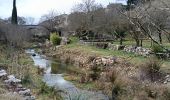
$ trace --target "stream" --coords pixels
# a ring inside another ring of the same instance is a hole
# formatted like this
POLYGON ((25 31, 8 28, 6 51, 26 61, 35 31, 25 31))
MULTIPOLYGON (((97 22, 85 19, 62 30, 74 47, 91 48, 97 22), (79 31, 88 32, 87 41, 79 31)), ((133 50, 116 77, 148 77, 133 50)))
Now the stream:
POLYGON ((55 87, 56 90, 60 90, 65 92, 60 94, 62 96, 64 100, 109 100, 108 96, 107 96, 103 94, 99 91, 100 92, 95 92, 84 90, 83 90, 76 88, 74 84, 68 81, 67 81, 63 78, 63 74, 67 72, 68 71, 67 68, 70 67, 74 67, 73 65, 61 63, 61 61, 51 58, 52 59, 47 59, 47 57, 43 55, 41 55, 35 52, 36 51, 32 49, 28 49, 27 51, 26 49, 26 53, 31 55, 32 60, 33 58, 34 64, 35 66, 39 66, 39 67, 44 69, 45 72, 42 79, 47 85, 51 87, 55 87))

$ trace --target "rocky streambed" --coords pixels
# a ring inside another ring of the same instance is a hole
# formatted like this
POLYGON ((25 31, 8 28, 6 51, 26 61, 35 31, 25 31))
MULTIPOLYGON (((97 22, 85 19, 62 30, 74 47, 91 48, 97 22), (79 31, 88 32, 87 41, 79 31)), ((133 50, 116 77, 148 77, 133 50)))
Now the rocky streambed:
POLYGON ((44 69, 43 80, 47 85, 51 87, 55 87, 55 89, 62 92, 60 93, 64 100, 72 100, 76 99, 83 100, 109 100, 108 96, 105 95, 100 92, 96 92, 84 90, 78 89, 74 84, 70 82, 65 80, 63 77, 63 72, 64 74, 67 70, 67 67, 73 67, 75 66, 71 66, 64 63, 62 63, 53 59, 48 59, 44 56, 36 53, 34 50, 30 49, 26 51, 26 53, 30 54, 32 59, 33 59, 35 65, 39 67, 40 68, 44 69))
POLYGON ((3 80, 3 81, 9 92, 8 94, 4 94, 4 96, 10 96, 15 95, 13 96, 20 95, 23 100, 35 100, 35 96, 32 95, 31 90, 26 88, 22 86, 21 81, 22 80, 18 79, 13 75, 7 75, 9 74, 5 71, 7 70, 1 69, 0 70, 0 79, 3 80))

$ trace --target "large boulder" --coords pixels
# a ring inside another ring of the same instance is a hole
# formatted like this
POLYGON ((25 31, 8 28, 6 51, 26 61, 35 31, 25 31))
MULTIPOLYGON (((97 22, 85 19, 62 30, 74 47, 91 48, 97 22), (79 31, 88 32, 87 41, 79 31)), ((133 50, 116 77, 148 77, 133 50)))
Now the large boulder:
POLYGON ((115 57, 98 57, 93 60, 93 64, 97 65, 98 66, 110 66, 114 64, 115 62, 116 64, 116 59, 118 58, 115 57))

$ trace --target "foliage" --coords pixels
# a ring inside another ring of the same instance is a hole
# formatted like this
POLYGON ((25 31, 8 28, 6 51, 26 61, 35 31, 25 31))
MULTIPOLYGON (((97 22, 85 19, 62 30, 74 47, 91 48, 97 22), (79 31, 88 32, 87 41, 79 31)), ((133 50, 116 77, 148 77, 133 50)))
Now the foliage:
POLYGON ((24 76, 21 81, 23 85, 24 84, 30 84, 32 82, 31 77, 29 74, 28 74, 24 75, 24 76))
POLYGON ((61 39, 58 34, 57 36, 57 34, 58 33, 51 33, 50 36, 50 40, 53 44, 54 45, 60 45, 61 39))
POLYGON ((55 87, 51 87, 47 86, 48 85, 44 82, 42 82, 40 86, 40 88, 39 93, 44 94, 46 94, 55 99, 52 100, 61 100, 61 95, 60 97, 59 92, 64 92, 62 91, 57 91, 55 87))
POLYGON ((132 4, 136 4, 141 0, 127 0, 127 4, 129 5, 132 4))
POLYGON ((17 11, 16 4, 16 0, 13 0, 13 4, 12 17, 12 21, 11 19, 12 24, 18 24, 17 19, 17 11))
POLYGON ((69 100, 87 100, 91 97, 84 93, 80 93, 78 94, 77 94, 72 97, 71 96, 73 95, 70 94, 69 96, 69 100))
POLYGON ((49 88, 46 84, 45 82, 42 82, 40 86, 40 88, 39 92, 42 93, 48 93, 49 88))

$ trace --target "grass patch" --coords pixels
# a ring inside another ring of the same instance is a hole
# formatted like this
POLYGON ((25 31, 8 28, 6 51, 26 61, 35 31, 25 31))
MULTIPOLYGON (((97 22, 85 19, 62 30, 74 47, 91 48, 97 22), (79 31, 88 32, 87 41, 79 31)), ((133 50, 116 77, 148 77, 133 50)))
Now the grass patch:
MULTIPOLYGON (((75 37, 71 37, 71 42, 72 40, 71 44, 66 45, 64 48, 67 49, 75 50, 79 50, 86 53, 94 55, 94 54, 98 56, 115 56, 125 58, 127 60, 129 60, 129 62, 135 65, 139 65, 143 63, 142 62, 148 61, 148 58, 141 56, 136 55, 133 53, 129 53, 122 51, 117 51, 106 49, 100 49, 93 46, 82 45, 78 43, 78 39, 75 37)), ((161 66, 161 70, 165 71, 166 72, 170 73, 170 65, 169 61, 163 61, 163 65, 161 66)), ((148 47, 149 49, 150 45, 150 41, 148 40, 146 40, 143 42, 144 46, 144 47, 148 47)), ((135 43, 134 41, 125 41, 124 44, 127 45, 131 45, 135 43)), ((164 43, 164 45, 170 48, 170 43, 164 43)), ((117 43, 119 42, 115 42, 113 43, 117 43)))
MULTIPOLYGON (((27 88, 31 90, 31 92, 36 98, 36 100, 55 100, 53 96, 52 91, 51 93, 50 91, 51 95, 48 95, 39 93, 40 87, 41 89, 42 78, 43 77, 38 74, 38 69, 33 65, 33 61, 30 56, 30 55, 25 54, 25 52, 26 51, 12 48, 9 48, 4 45, 1 45, 0 48, 0 63, 1 67, 7 69, 7 73, 10 75, 11 74, 13 74, 18 78, 22 80, 22 85, 27 88)), ((7 96, 1 94, 8 93, 8 90, 5 88, 3 83, 1 84, 2 81, 0 81, 1 89, 0 87, 0 98, 4 100, 14 100, 12 99, 18 100, 22 100, 23 98, 20 99, 20 96, 11 96, 7 95, 7 96)), ((55 99, 58 100, 60 99, 55 99)))
POLYGON ((129 59, 131 63, 135 64, 140 63, 140 62, 145 60, 145 57, 136 55, 132 53, 127 53, 123 51, 117 51, 106 49, 100 49, 93 46, 82 45, 77 42, 74 42, 70 44, 65 47, 67 49, 72 49, 81 50, 82 52, 86 52, 91 54, 95 54, 99 56, 116 56, 124 58, 131 58, 129 59))
POLYGON ((96 90, 96 87, 95 82, 92 82, 80 83, 80 78, 82 77, 78 75, 74 75, 70 74, 68 75, 67 73, 65 76, 64 74, 64 79, 71 82, 77 87, 81 89, 90 90, 96 90))

